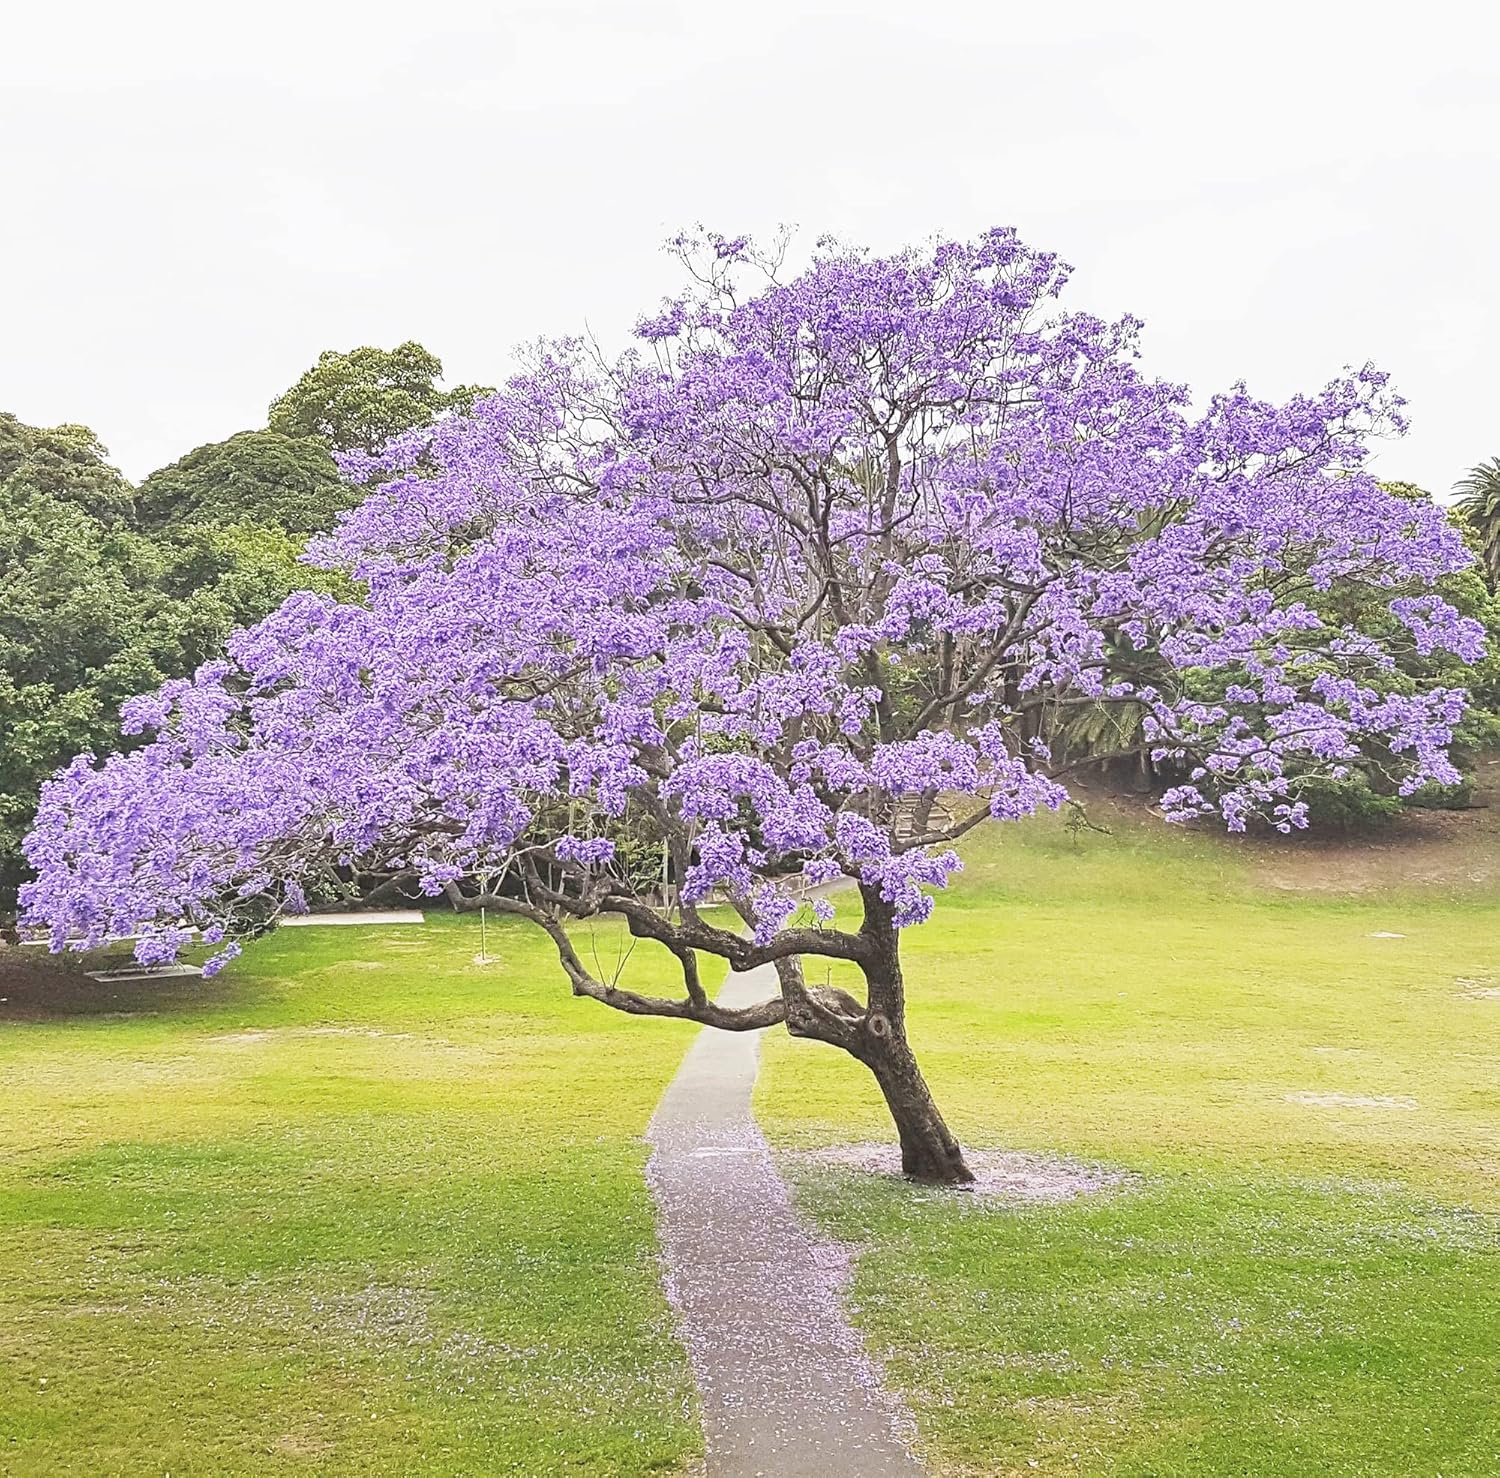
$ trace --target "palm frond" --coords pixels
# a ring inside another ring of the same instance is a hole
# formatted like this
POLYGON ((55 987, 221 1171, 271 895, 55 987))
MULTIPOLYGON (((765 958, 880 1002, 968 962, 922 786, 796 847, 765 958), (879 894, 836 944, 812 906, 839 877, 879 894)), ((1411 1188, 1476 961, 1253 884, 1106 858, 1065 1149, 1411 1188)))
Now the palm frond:
POLYGON ((1466 476, 1454 485, 1460 496, 1454 510, 1469 523, 1477 535, 1486 567, 1494 584, 1500 587, 1500 456, 1474 466, 1466 476))

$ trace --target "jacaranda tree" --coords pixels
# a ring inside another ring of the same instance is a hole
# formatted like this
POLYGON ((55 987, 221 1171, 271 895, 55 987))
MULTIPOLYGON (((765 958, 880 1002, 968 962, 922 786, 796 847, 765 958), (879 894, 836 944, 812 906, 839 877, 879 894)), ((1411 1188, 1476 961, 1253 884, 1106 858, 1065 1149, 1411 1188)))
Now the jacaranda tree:
POLYGON ((954 843, 985 819, 1011 820, 1066 800, 1042 738, 1041 716, 1102 702, 1144 705, 1158 760, 1183 776, 1164 801, 1170 819, 1215 814, 1234 831, 1256 818, 1286 831, 1305 824, 1304 785, 1348 770, 1375 741, 1403 767, 1407 788, 1456 778, 1445 750, 1464 705, 1461 689, 1395 691, 1373 680, 1403 646, 1476 658, 1483 633, 1428 589, 1469 557, 1438 507, 1385 494, 1361 467, 1366 436, 1399 426, 1399 403, 1374 369, 1353 370, 1317 394, 1273 406, 1236 387, 1193 412, 1184 388, 1143 377, 1135 363, 1138 326, 1058 309, 1065 268, 1002 231, 881 259, 826 244, 803 276, 742 291, 755 258, 744 240, 680 241, 695 285, 638 325, 638 346, 613 362, 578 340, 539 349, 525 373, 473 411, 346 461, 353 476, 384 480, 314 555, 368 583, 363 604, 296 595, 194 677, 127 704, 124 725, 151 742, 99 765, 83 755, 48 788, 28 850, 38 876, 24 901, 55 944, 139 932, 142 961, 170 959, 200 929, 219 966, 331 875, 374 874, 525 918, 549 934, 574 992, 620 1009, 738 1030, 778 1025, 844 1049, 872 1070, 894 1117, 908 1174, 955 1183, 970 1175, 908 1045, 900 942, 960 865, 954 843), (681 964, 681 993, 647 997, 589 965, 569 926, 612 915, 681 964), (1330 626, 1317 597, 1339 581, 1390 592, 1398 640, 1330 626), (702 956, 773 970, 777 988, 741 1009, 715 1003, 699 975, 702 956), (846 961, 865 983, 859 994, 815 984, 807 960, 846 961), (839 927, 822 887, 845 879, 858 889, 859 926, 839 927))

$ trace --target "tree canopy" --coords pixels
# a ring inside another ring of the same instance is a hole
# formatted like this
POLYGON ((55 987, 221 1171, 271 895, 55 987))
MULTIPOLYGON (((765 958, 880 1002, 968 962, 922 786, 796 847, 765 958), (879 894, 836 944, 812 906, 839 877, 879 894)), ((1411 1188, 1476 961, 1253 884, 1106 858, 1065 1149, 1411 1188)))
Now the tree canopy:
POLYGON ((311 368, 269 406, 268 430, 292 438, 319 437, 337 451, 378 452, 391 438, 426 425, 447 411, 468 407, 482 391, 476 387, 438 388, 443 371, 441 361, 418 343, 407 341, 388 351, 368 345, 344 352, 325 351, 311 368))
POLYGON ((776 1024, 846 1049, 873 1071, 895 1119, 909 1173, 955 1181, 968 1171, 922 1080, 906 1037, 900 932, 925 920, 960 861, 952 844, 986 818, 1011 820, 1066 800, 1043 720, 1073 704, 1135 704, 1157 757, 1181 773, 1162 801, 1169 818, 1303 827, 1308 785, 1346 774, 1378 746, 1408 791, 1457 778, 1447 752, 1466 697, 1447 683, 1381 684, 1400 650, 1478 659, 1484 631, 1435 589, 1471 557, 1440 508, 1387 493, 1362 468, 1368 435, 1399 424, 1399 403, 1370 367, 1277 405, 1235 386, 1192 413, 1187 389, 1140 374, 1135 320, 1110 323, 1058 306, 1067 273, 1058 260, 1001 231, 883 259, 828 247, 799 278, 744 291, 754 252, 744 241, 683 242, 700 285, 640 322, 636 347, 611 361, 576 339, 547 346, 502 393, 395 444, 369 467, 383 481, 314 555, 369 582, 364 604, 300 593, 196 673, 126 706, 141 748, 96 764, 84 756, 48 787, 27 852, 38 873, 24 901, 54 942, 140 931, 139 959, 167 960, 200 928, 218 966, 329 877, 354 868, 522 916, 550 934, 573 991, 621 1009, 740 1029, 776 1024), (644 998, 584 962, 564 925, 611 913, 679 960, 682 994, 644 998), (711 1001, 698 975, 705 951, 741 969, 774 964, 779 992, 738 1010, 711 1001), (1375 634, 1339 621, 1322 599, 1336 584, 1378 600, 1389 629, 1375 634), (850 961, 864 978, 864 998, 809 982, 804 960, 850 961), (858 889, 864 921, 844 929, 813 890, 844 879, 858 889), (711 914, 718 897, 738 911, 743 932, 711 914), (643 839, 660 865, 636 867, 643 839))
POLYGON ((83 512, 107 529, 128 527, 133 519, 133 491, 127 479, 107 461, 107 452, 89 428, 70 424, 47 428, 28 426, 9 413, 0 412, 0 493, 8 510, 40 498, 83 512))
POLYGON ((204 445, 147 477, 137 491, 138 517, 143 528, 159 529, 176 524, 251 522, 303 534, 329 529, 338 515, 358 498, 340 474, 328 443, 317 435, 291 436, 272 430, 242 431, 222 442, 204 445))

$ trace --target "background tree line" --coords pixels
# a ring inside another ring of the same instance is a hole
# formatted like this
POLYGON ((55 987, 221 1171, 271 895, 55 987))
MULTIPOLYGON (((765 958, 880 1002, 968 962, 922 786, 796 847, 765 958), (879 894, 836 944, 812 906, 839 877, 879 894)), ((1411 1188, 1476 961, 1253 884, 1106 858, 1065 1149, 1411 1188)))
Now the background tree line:
POLYGON ((188 673, 215 654, 232 628, 258 621, 298 588, 332 588, 337 578, 298 562, 307 536, 325 530, 363 493, 339 475, 335 452, 377 449, 390 438, 471 403, 476 388, 442 389, 442 363, 423 347, 410 341, 390 351, 367 347, 325 354, 269 407, 267 424, 197 448, 133 486, 109 461, 107 450, 86 426, 35 427, 0 411, 0 909, 8 910, 21 874, 19 851, 42 781, 79 751, 105 752, 121 745, 117 710, 126 698, 188 673))

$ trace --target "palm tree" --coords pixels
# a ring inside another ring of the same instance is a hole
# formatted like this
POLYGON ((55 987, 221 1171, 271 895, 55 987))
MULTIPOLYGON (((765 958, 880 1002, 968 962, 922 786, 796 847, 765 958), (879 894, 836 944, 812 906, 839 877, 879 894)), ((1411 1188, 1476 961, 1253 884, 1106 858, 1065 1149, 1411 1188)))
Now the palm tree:
POLYGON ((1455 508, 1477 532, 1486 566, 1492 583, 1500 587, 1500 456, 1472 468, 1468 475, 1454 486, 1461 496, 1455 508))

